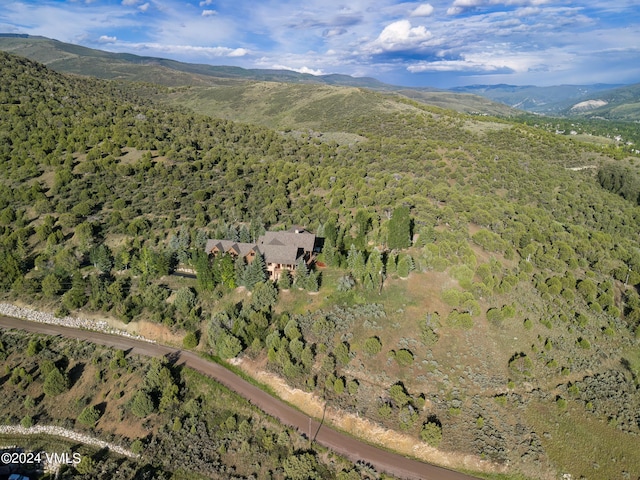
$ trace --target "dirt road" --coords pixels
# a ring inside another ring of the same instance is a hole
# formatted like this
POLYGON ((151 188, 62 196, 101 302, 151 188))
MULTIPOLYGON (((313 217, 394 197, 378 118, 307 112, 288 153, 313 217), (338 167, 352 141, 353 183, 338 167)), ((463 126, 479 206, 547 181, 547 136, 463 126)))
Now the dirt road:
POLYGON ((310 431, 317 442, 346 457, 354 462, 363 461, 372 465, 377 469, 403 479, 430 480, 469 480, 475 478, 470 476, 401 456, 370 445, 324 425, 253 385, 221 366, 201 358, 194 353, 158 344, 86 330, 75 329, 51 324, 37 323, 9 317, 0 316, 0 328, 25 330, 29 332, 80 339, 102 345, 131 351, 131 353, 153 357, 160 357, 171 355, 179 365, 184 365, 212 378, 239 394, 268 414, 276 418, 284 424, 294 427, 301 433, 308 435, 310 431))

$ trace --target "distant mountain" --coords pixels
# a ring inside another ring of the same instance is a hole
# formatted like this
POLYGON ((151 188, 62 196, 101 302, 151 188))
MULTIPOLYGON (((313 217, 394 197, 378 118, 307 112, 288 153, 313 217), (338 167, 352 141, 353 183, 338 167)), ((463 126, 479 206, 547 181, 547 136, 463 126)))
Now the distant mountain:
POLYGON ((468 113, 475 112, 492 115, 509 116, 518 113, 498 103, 488 101, 482 97, 434 89, 412 89, 389 85, 372 78, 333 74, 317 76, 285 70, 249 69, 232 66, 220 66, 186 63, 168 59, 102 51, 38 36, 7 34, 0 34, 0 49, 44 64, 55 71, 102 78, 155 83, 166 86, 214 87, 242 86, 249 82, 279 82, 285 84, 339 86, 365 88, 382 92, 400 93, 420 102, 468 113))
POLYGON ((381 89, 393 88, 373 78, 333 74, 319 76, 286 70, 260 69, 246 69, 239 67, 187 63, 156 57, 141 56, 124 53, 113 53, 62 42, 44 37, 0 33, 0 50, 26 57, 44 64, 57 71, 93 76, 101 78, 113 79, 117 78, 148 81, 173 86, 178 85, 200 85, 204 83, 211 84, 211 78, 243 80, 274 81, 290 83, 316 83, 332 85, 340 85, 381 89), (180 76, 166 74, 165 69, 185 74, 180 76))
POLYGON ((565 85, 544 87, 530 86, 518 86, 502 84, 496 85, 475 85, 452 88, 451 91, 479 95, 495 101, 503 103, 511 107, 536 113, 551 114, 559 114, 567 111, 575 104, 581 101, 590 95, 620 87, 621 85, 602 84, 586 85, 565 85))
POLYGON ((580 99, 580 101, 568 107, 559 113, 568 116, 578 116, 604 118, 608 120, 631 121, 640 121, 640 83, 638 83, 588 95, 580 99))

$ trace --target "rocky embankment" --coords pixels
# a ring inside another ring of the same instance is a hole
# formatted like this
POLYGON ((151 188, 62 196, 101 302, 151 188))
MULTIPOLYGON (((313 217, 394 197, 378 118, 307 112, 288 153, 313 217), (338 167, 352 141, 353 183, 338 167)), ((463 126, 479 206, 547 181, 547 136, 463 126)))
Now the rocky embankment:
POLYGON ((102 332, 110 334, 118 335, 154 343, 153 341, 138 335, 133 335, 128 332, 111 327, 106 321, 98 321, 77 317, 67 316, 58 318, 52 314, 27 308, 21 307, 6 303, 0 303, 0 315, 23 319, 35 322, 59 325, 73 328, 77 328, 102 332))
POLYGON ((93 437, 56 426, 37 425, 27 428, 20 426, 14 426, 0 425, 0 434, 11 435, 49 435, 63 438, 87 445, 91 445, 100 449, 106 449, 117 454, 131 458, 138 458, 138 456, 131 451, 120 446, 107 442, 98 439, 93 437))

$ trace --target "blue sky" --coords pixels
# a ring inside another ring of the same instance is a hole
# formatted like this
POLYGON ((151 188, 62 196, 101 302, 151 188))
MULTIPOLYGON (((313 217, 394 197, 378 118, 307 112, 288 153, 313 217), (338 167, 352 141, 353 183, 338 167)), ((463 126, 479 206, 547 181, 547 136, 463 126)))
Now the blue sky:
POLYGON ((341 73, 356 76, 370 76, 396 85, 448 87, 463 85, 506 83, 520 85, 542 85, 640 82, 640 5, 638 0, 435 0, 428 2, 345 0, 253 0, 33 0, 11 1, 0 0, 0 31, 44 36, 103 50, 169 58, 190 62, 258 68, 283 68, 315 74, 341 73))

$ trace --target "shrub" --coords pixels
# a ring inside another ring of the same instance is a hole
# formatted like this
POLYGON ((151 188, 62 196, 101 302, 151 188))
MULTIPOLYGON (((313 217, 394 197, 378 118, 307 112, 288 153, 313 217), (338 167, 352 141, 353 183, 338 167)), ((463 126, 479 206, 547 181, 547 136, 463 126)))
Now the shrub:
POLYGON ((443 290, 441 296, 443 301, 448 305, 454 307, 458 306, 460 302, 460 291, 454 288, 448 288, 450 289, 443 290))
POLYGON ((503 315, 501 310, 497 308, 490 308, 486 313, 486 317, 488 321, 495 325, 500 325, 503 319, 503 315))
POLYGON ((46 395, 51 396, 56 396, 66 391, 69 387, 68 383, 68 379, 55 367, 46 377, 44 382, 43 389, 46 395))
POLYGON ((101 415, 101 414, 97 408, 90 406, 86 406, 80 414, 77 419, 79 423, 88 427, 94 427, 101 415))
POLYGON ((525 376, 529 376, 532 374, 533 364, 531 360, 526 354, 522 353, 517 353, 510 359, 509 364, 509 368, 513 371, 521 375, 525 376))
POLYGON ((197 334, 194 332, 190 332, 184 337, 183 342, 183 347, 187 349, 191 349, 196 348, 199 342, 197 334))
POLYGON ((420 434, 421 439, 428 444, 433 447, 437 448, 440 444, 442 440, 442 428, 439 422, 431 420, 425 423, 420 434))
POLYGON ((390 386, 389 393, 391 398, 395 403, 398 407, 402 407, 406 405, 410 400, 410 396, 406 392, 404 386, 400 383, 390 386))
POLYGON ((365 340, 364 345, 364 352, 367 354, 372 356, 377 354, 381 351, 382 345, 380 339, 377 337, 370 337, 365 340))
POLYGON ((131 443, 131 451, 137 455, 141 454, 144 447, 141 440, 138 438, 131 443))
POLYGON ((408 366, 412 364, 414 359, 412 352, 406 349, 401 349, 396 352, 395 359, 397 363, 401 366, 408 366))
POLYGON ((130 405, 131 411, 134 415, 142 419, 152 413, 155 407, 151 398, 144 390, 139 390, 133 398, 130 405))
POLYGON ((391 415, 392 411, 392 410, 391 406, 386 403, 385 403, 378 408, 378 414, 381 418, 386 419, 391 415))
POLYGON ((473 321, 470 313, 466 312, 458 312, 457 310, 453 310, 447 317, 447 322, 450 326, 463 328, 468 329, 473 327, 473 321))
POLYGON ((591 345, 589 341, 585 338, 582 337, 578 339, 577 343, 580 348, 586 349, 590 349, 591 347, 591 345))
POLYGON ((337 288, 338 291, 343 292, 351 290, 355 285, 355 281, 351 275, 347 275, 343 276, 338 279, 337 288))

